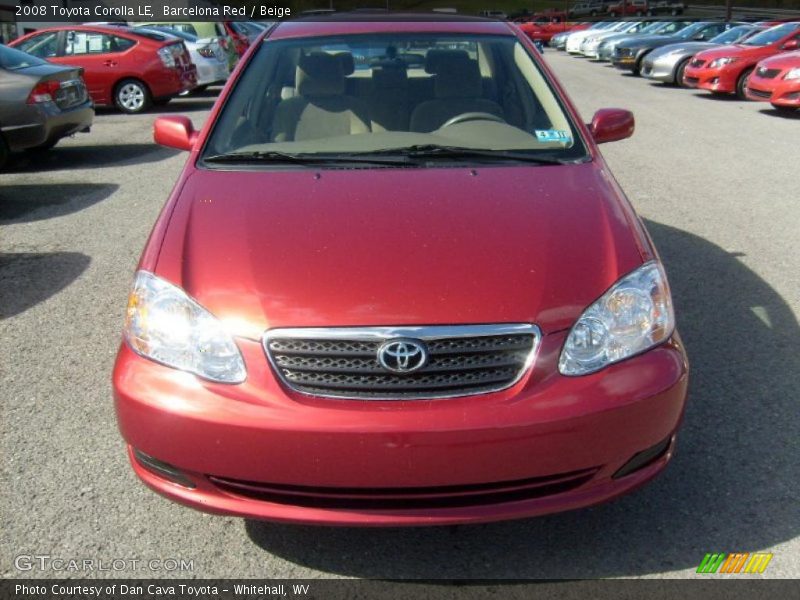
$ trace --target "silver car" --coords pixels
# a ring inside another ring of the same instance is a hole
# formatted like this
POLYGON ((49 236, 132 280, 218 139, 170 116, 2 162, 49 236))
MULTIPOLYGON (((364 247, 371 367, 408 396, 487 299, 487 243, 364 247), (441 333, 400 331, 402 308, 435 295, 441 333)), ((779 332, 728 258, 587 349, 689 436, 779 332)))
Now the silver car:
POLYGON ((680 20, 668 20, 664 21, 656 21, 639 30, 635 34, 625 33, 619 33, 603 39, 597 49, 597 55, 596 60, 603 62, 611 61, 617 45, 638 36, 657 35, 670 35, 675 32, 686 26, 689 22, 680 20))
POLYGON ((721 33, 708 41, 686 41, 668 45, 655 49, 645 57, 642 64, 641 75, 647 78, 667 83, 683 85, 683 73, 691 58, 697 53, 714 47, 738 43, 765 29, 765 27, 756 25, 742 24, 721 33))
POLYGON ((0 44, 0 169, 11 153, 29 150, 45 150, 55 145, 61 138, 83 131, 88 131, 93 122, 94 109, 82 76, 82 69, 75 67, 56 65, 18 50, 0 44))

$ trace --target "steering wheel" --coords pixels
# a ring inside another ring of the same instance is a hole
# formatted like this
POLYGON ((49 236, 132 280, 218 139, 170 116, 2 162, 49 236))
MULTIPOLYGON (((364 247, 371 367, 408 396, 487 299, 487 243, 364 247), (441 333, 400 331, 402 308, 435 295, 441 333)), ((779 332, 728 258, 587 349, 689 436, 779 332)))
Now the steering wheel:
POLYGON ((501 123, 505 123, 504 119, 496 115, 485 112, 466 112, 451 118, 444 123, 440 128, 448 127, 460 123, 474 121, 491 121, 501 123))

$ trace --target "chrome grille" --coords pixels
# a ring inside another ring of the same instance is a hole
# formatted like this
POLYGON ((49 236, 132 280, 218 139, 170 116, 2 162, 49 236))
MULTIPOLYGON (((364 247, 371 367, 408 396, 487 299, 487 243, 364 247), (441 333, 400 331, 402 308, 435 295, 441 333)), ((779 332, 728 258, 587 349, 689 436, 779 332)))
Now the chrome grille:
POLYGON ((525 324, 497 325, 408 327, 273 329, 265 334, 263 343, 270 362, 283 383, 297 392, 326 397, 362 399, 419 399, 464 396, 501 390, 511 386, 521 378, 530 365, 540 340, 540 332, 536 326, 525 324), (407 373, 397 373, 384 368, 378 360, 379 349, 386 343, 394 340, 412 340, 421 343, 427 352, 427 359, 421 368, 407 373))

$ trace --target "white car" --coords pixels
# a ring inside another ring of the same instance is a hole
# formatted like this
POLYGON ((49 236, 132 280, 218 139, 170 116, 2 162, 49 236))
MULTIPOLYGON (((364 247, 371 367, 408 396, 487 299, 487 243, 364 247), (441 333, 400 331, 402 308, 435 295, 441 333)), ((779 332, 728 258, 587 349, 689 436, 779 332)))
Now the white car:
POLYGON ((573 54, 580 54, 580 47, 585 38, 589 37, 603 30, 607 30, 616 25, 616 22, 606 21, 608 22, 600 22, 596 23, 587 29, 575 32, 569 35, 565 48, 568 53, 573 54))
POLYGON ((146 30, 164 35, 167 35, 181 39, 189 52, 192 61, 197 68, 197 86, 192 92, 201 91, 210 85, 224 83, 230 74, 227 55, 225 51, 220 44, 219 38, 199 38, 195 35, 187 32, 155 26, 137 26, 135 30, 146 30))
POLYGON ((590 58, 598 58, 598 50, 599 46, 604 40, 617 34, 623 34, 628 33, 633 34, 643 27, 644 23, 640 21, 638 22, 622 22, 610 28, 596 32, 590 36, 585 37, 581 44, 580 53, 590 58))

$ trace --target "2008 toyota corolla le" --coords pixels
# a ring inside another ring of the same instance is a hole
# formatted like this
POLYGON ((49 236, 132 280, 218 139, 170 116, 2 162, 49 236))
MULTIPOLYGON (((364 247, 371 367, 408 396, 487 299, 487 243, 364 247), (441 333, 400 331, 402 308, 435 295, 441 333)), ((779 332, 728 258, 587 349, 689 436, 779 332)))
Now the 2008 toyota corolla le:
POLYGON ((536 515, 595 504, 628 492, 658 474, 669 461, 686 400, 687 360, 676 329, 668 282, 649 236, 598 153, 596 143, 629 137, 635 125, 629 111, 604 109, 586 127, 531 43, 511 24, 474 19, 416 20, 286 22, 275 27, 250 49, 200 133, 184 117, 162 117, 155 124, 156 141, 192 152, 146 246, 131 292, 113 383, 119 422, 135 472, 149 487, 174 500, 205 511, 261 519, 340 525, 418 525, 478 522, 536 515))

